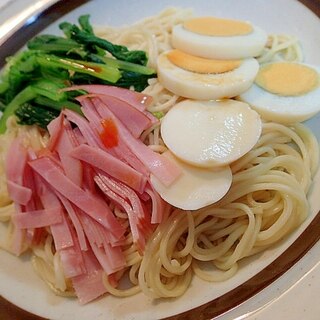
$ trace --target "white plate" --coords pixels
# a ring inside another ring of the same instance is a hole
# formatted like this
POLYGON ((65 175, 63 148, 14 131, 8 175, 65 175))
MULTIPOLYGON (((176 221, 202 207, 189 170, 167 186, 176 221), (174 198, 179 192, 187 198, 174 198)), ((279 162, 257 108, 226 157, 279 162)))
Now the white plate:
MULTIPOLYGON (((259 255, 244 261, 235 277, 222 283, 211 284, 195 279, 191 287, 184 296, 178 299, 153 301, 141 294, 127 298, 118 298, 107 296, 85 306, 79 306, 77 299, 68 299, 55 296, 35 274, 28 258, 18 259, 5 252, 0 251, 0 294, 9 301, 30 312, 51 319, 70 320, 75 319, 79 320, 118 319, 130 320, 157 319, 174 315, 202 305, 219 297, 229 292, 249 279, 265 268, 288 248, 308 226, 320 209, 320 172, 318 171, 314 187, 310 195, 311 211, 309 218, 298 230, 283 242, 259 255)), ((212 1, 204 0, 192 1, 172 0, 152 1, 142 0, 130 1, 124 0, 110 1, 96 0, 82 6, 65 16, 48 28, 45 32, 58 33, 58 22, 65 21, 75 22, 80 14, 90 13, 92 24, 107 24, 116 26, 133 23, 147 16, 156 14, 166 7, 171 6, 194 8, 195 15, 211 15, 248 20, 258 25, 270 33, 280 33, 296 35, 301 40, 307 62, 320 65, 320 20, 310 11, 297 1, 289 0, 270 0, 266 1, 248 0, 218 0, 212 1)), ((287 289, 303 275, 299 271, 290 271, 295 278, 281 284, 283 277, 263 291, 257 296, 252 298, 242 306, 220 317, 233 318, 261 306, 277 298, 276 287, 280 293, 287 289)), ((320 114, 307 123, 320 141, 320 114)), ((305 272, 309 270, 314 266, 314 261, 303 259, 307 263, 301 267, 305 272)), ((3 227, 0 224, 0 234, 3 227)), ((195 314, 192 318, 199 318, 195 314)))

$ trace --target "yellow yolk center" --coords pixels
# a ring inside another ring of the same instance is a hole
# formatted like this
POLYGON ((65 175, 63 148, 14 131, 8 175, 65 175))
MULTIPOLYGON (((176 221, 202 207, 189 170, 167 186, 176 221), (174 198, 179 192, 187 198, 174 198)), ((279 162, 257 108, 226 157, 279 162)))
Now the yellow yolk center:
POLYGON ((189 31, 203 35, 212 36, 235 36, 250 34, 253 30, 252 26, 246 22, 235 20, 225 19, 210 17, 202 17, 200 18, 196 18, 188 20, 184 22, 183 27, 189 31))
POLYGON ((167 57, 171 63, 181 68, 192 72, 204 74, 216 73, 222 73, 230 71, 240 66, 241 62, 240 60, 218 60, 206 59, 188 54, 176 49, 171 51, 167 55, 167 57))
POLYGON ((272 93, 277 94, 283 96, 296 96, 301 95, 307 93, 311 91, 318 86, 319 82, 319 76, 316 70, 301 64, 286 62, 279 62, 266 65, 261 67, 255 81, 259 86, 272 93))

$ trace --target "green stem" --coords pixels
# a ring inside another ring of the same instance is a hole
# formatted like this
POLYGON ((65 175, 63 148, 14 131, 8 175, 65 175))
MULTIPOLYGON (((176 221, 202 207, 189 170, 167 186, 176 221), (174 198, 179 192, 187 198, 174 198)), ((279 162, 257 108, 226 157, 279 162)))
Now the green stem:
POLYGON ((10 116, 12 116, 19 107, 21 105, 28 101, 29 101, 35 98, 37 94, 35 92, 31 86, 28 86, 15 96, 15 98, 9 103, 4 111, 2 116, 0 120, 0 134, 1 134, 5 133, 6 129, 7 129, 6 124, 7 121, 10 116))
POLYGON ((50 66, 51 67, 58 67, 77 72, 91 75, 100 79, 108 81, 112 83, 116 83, 119 79, 121 75, 120 71, 116 68, 101 64, 82 61, 70 59, 60 58, 48 55, 38 56, 37 59, 40 65, 46 67, 50 66))

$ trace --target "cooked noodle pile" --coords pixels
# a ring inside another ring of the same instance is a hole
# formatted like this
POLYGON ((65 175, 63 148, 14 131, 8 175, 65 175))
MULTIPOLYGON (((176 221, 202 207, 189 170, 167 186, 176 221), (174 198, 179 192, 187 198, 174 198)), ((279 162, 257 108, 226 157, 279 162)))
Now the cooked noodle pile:
MULTIPOLYGON (((120 286, 115 289, 108 281, 108 276, 103 277, 104 283, 110 293, 117 296, 129 296, 141 291, 152 298, 180 296, 186 291, 194 275, 208 281, 223 281, 231 277, 237 272, 239 260, 262 251, 285 237, 302 223, 309 212, 307 194, 318 165, 318 142, 311 132, 301 124, 286 126, 275 123, 264 123, 262 135, 254 148, 242 158, 232 164, 233 182, 230 190, 224 198, 215 204, 196 211, 184 211, 167 205, 164 220, 150 237, 143 256, 139 254, 129 233, 123 246, 128 267, 116 276, 130 281, 120 281, 120 286)), ((192 15, 191 10, 179 10, 170 8, 159 14, 130 27, 116 28, 103 27, 97 28, 97 34, 113 42, 125 45, 133 49, 147 50, 150 59, 149 66, 156 67, 157 55, 170 48, 170 39, 172 27, 192 15)), ((7 192, 4 171, 4 158, 11 142, 16 136, 24 137, 24 141, 36 150, 45 146, 48 136, 34 127, 19 127, 14 120, 10 119, 7 133, 0 138, 0 220, 8 222, 8 231, 7 242, 1 245, 10 251, 10 231, 12 227, 10 216, 14 209, 7 192)), ((31 247, 33 264, 37 272, 58 295, 73 295, 73 290, 68 280, 64 277, 60 262, 59 254, 55 251, 49 229, 46 238, 41 245, 31 247)), ((294 37, 271 35, 267 46, 262 56, 257 59, 262 62, 280 59, 302 61, 302 56, 299 44, 294 37)), ((164 114, 178 101, 182 99, 163 88, 157 79, 152 79, 149 86, 144 92, 154 97, 154 102, 148 111, 164 114)), ((163 153, 166 149, 161 138, 160 125, 156 125, 143 134, 141 139, 155 151, 163 153)), ((111 208, 119 220, 128 225, 127 216, 119 207, 112 206, 111 208)))

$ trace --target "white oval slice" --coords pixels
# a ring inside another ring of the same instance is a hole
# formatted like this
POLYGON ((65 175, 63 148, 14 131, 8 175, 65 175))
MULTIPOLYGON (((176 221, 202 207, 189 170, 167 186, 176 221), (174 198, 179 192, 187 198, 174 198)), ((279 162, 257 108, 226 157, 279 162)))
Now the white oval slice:
POLYGON ((184 100, 173 107, 164 117, 161 124, 161 134, 165 143, 172 153, 182 160, 194 165, 202 167, 211 167, 225 165, 230 163, 236 160, 252 149, 260 137, 262 126, 261 119, 257 112, 251 109, 248 104, 234 100, 208 101, 184 100))
POLYGON ((158 57, 158 77, 160 82, 165 88, 174 93, 183 97, 200 100, 206 100, 228 98, 234 97, 248 90, 252 84, 259 70, 259 65, 256 59, 252 58, 248 58, 242 61, 239 67, 227 72, 221 73, 197 73, 183 69, 173 64, 167 57, 167 51, 158 57))
POLYGON ((195 210, 206 206, 216 202, 222 198, 228 191, 232 182, 232 173, 229 166, 225 166, 217 168, 201 168, 190 165, 178 159, 169 151, 162 154, 167 157, 181 168, 182 174, 175 182, 168 187, 164 186, 154 175, 151 175, 151 183, 155 189, 165 201, 178 208, 186 210, 195 210))

